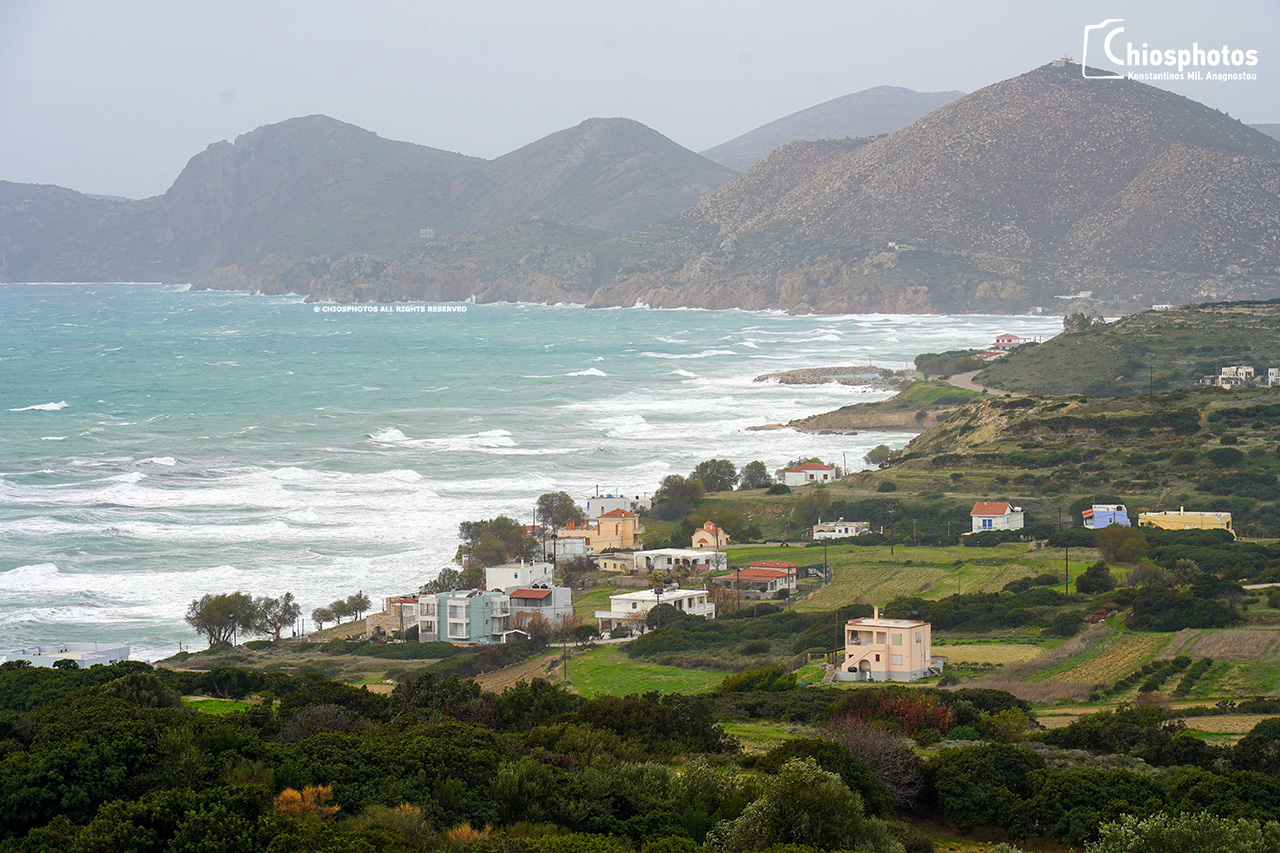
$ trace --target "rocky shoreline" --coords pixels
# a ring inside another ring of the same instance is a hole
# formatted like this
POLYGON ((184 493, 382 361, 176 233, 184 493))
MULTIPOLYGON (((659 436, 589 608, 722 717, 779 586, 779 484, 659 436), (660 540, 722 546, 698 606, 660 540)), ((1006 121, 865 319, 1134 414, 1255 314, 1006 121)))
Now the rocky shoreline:
POLYGON ((857 365, 792 369, 788 371, 765 374, 755 377, 756 382, 776 381, 781 384, 810 385, 833 383, 866 388, 875 391, 899 391, 908 385, 917 375, 915 371, 907 370, 896 371, 871 365, 857 365))

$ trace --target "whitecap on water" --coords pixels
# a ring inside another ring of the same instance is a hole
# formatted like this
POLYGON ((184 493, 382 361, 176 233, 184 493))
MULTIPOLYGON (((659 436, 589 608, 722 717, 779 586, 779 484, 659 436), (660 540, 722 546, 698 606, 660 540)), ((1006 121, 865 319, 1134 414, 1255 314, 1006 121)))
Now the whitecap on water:
POLYGON ((32 405, 24 407, 14 408, 9 409, 10 412, 41 411, 58 411, 67 408, 69 404, 65 400, 63 401, 32 405))
POLYGON ((567 376, 589 376, 606 377, 608 374, 596 368, 588 368, 586 369, 565 374, 567 376))

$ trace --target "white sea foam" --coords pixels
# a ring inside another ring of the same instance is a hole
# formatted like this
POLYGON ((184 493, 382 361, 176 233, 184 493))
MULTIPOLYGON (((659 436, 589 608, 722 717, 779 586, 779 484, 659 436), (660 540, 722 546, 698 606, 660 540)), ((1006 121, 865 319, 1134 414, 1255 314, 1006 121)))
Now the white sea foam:
POLYGON ((735 355, 734 350, 728 349, 710 349, 695 353, 660 353, 648 351, 642 352, 641 355, 645 357, 663 359, 701 359, 721 355, 735 355))
POLYGON ((65 401, 33 405, 19 408, 12 408, 8 410, 11 412, 40 411, 58 411, 68 407, 68 403, 65 401))
POLYGON ((62 441, 66 440, 67 436, 44 436, 40 438, 43 441, 62 441))
POLYGON ((177 464, 177 460, 174 457, 167 456, 163 457, 153 457, 141 460, 141 464, 150 464, 168 467, 172 467, 177 464))
POLYGON ((589 376, 606 377, 608 374, 596 368, 588 368, 583 370, 569 373, 565 376, 589 376))

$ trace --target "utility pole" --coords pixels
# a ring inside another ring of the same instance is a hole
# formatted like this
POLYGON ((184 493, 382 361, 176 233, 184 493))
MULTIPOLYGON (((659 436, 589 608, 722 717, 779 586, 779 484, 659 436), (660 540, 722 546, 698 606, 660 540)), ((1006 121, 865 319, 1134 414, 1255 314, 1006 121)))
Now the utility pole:
POLYGON ((918 546, 918 536, 916 524, 916 521, 913 517, 912 521, 913 529, 913 546, 918 546))
POLYGON ((894 553, 894 524, 895 508, 891 507, 888 511, 890 518, 890 537, 891 557, 894 553))
POLYGON ((1066 577, 1064 584, 1064 593, 1070 595, 1069 557, 1069 544, 1065 544, 1064 573, 1066 577))

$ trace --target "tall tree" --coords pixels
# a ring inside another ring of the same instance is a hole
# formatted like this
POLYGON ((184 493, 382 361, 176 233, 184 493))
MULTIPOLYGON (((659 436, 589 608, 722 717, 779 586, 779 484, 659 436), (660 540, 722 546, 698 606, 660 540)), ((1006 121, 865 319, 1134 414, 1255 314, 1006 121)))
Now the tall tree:
POLYGON ((655 507, 655 514, 664 520, 671 520, 685 516, 694 510, 698 501, 702 499, 705 490, 703 484, 700 480, 673 474, 664 478, 654 495, 655 507))
POLYGON ((312 620, 316 625, 318 630, 323 630, 325 623, 334 621, 335 617, 332 611, 326 607, 316 607, 311 613, 312 620))
POLYGON ((371 605, 370 599, 361 591, 358 592, 348 597, 347 602, 351 606, 355 619, 360 619, 369 609, 371 605))
POLYGON ((291 592, 286 592, 281 598, 260 597, 255 600, 256 616, 254 627, 258 632, 271 635, 274 641, 279 641, 282 630, 297 621, 301 611, 291 592))
POLYGON ((233 640, 237 633, 252 632, 256 619, 256 609, 253 599, 246 593, 238 591, 230 594, 205 594, 201 599, 191 601, 184 618, 199 634, 208 638, 210 646, 216 643, 233 640))
POLYGON ((742 470, 739 482, 739 489, 744 490, 762 488, 772 483, 772 478, 767 468, 763 462, 757 460, 748 463, 742 470))
POLYGON ((699 463, 690 475, 690 479, 699 480, 707 492, 727 491, 733 489, 740 478, 733 462, 727 459, 710 459, 699 463))
POLYGON ((338 624, 342 624, 342 619, 354 616, 354 610, 348 600, 342 599, 333 601, 327 608, 332 613, 335 620, 338 624))
POLYGON ((567 492, 560 491, 545 493, 539 496, 536 503, 537 516, 540 524, 556 529, 562 528, 570 521, 584 517, 585 513, 573 500, 567 492))

